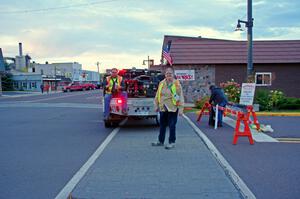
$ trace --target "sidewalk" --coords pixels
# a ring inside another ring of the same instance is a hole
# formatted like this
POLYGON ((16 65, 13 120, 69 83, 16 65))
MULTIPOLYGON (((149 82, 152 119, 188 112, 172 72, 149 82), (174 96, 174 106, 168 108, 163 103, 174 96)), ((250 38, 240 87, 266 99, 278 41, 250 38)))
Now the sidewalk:
POLYGON ((149 144, 157 139, 158 131, 158 127, 148 126, 128 126, 122 127, 120 131, 113 139, 104 150, 100 157, 94 163, 72 192, 71 195, 73 199, 102 198, 160 199, 161 198, 167 199, 212 198, 232 199, 237 198, 242 198, 240 194, 222 168, 203 142, 184 118, 180 117, 177 126, 177 140, 176 147, 171 150, 167 150, 162 147, 153 147, 149 144))

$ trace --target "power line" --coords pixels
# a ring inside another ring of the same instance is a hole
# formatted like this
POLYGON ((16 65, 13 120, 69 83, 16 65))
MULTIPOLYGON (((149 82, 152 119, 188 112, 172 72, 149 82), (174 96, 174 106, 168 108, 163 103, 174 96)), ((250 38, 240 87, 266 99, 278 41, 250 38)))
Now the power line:
POLYGON ((96 1, 87 3, 77 4, 54 7, 44 8, 37 9, 25 10, 11 11, 1 12, 0 14, 22 14, 40 12, 44 12, 58 10, 73 8, 83 7, 92 5, 108 3, 117 1, 121 1, 119 0, 104 0, 100 1, 96 1))

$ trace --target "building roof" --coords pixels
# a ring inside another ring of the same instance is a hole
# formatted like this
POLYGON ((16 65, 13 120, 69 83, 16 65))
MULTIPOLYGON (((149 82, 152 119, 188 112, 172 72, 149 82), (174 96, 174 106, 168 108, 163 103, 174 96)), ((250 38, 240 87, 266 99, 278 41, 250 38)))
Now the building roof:
MULTIPOLYGON (((226 40, 195 37, 169 36, 164 36, 164 47, 171 41, 170 52, 173 60, 173 64, 243 64, 247 64, 247 41, 242 41, 226 40)), ((253 41, 253 63, 300 63, 300 40, 271 40, 267 41, 253 41)))

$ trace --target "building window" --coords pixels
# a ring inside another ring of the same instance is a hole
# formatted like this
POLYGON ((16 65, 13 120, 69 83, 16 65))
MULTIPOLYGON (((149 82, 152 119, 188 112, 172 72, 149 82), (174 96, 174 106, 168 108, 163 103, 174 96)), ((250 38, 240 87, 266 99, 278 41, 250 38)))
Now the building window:
POLYGON ((27 88, 27 83, 26 82, 22 82, 22 86, 23 88, 27 88))
POLYGON ((258 72, 260 73, 256 73, 255 76, 255 82, 257 86, 271 86, 271 73, 269 72, 258 72))
POLYGON ((19 83, 16 81, 14 82, 13 83, 14 88, 19 88, 19 83))
POLYGON ((37 88, 36 83, 37 82, 31 82, 31 87, 33 88, 37 88))

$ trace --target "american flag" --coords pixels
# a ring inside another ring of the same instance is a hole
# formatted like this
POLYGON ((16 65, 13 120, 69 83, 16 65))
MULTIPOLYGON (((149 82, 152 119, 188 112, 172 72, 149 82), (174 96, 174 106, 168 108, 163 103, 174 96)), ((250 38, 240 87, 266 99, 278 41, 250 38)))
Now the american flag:
POLYGON ((173 62, 172 58, 168 50, 167 49, 163 49, 163 56, 168 62, 172 67, 173 62))

